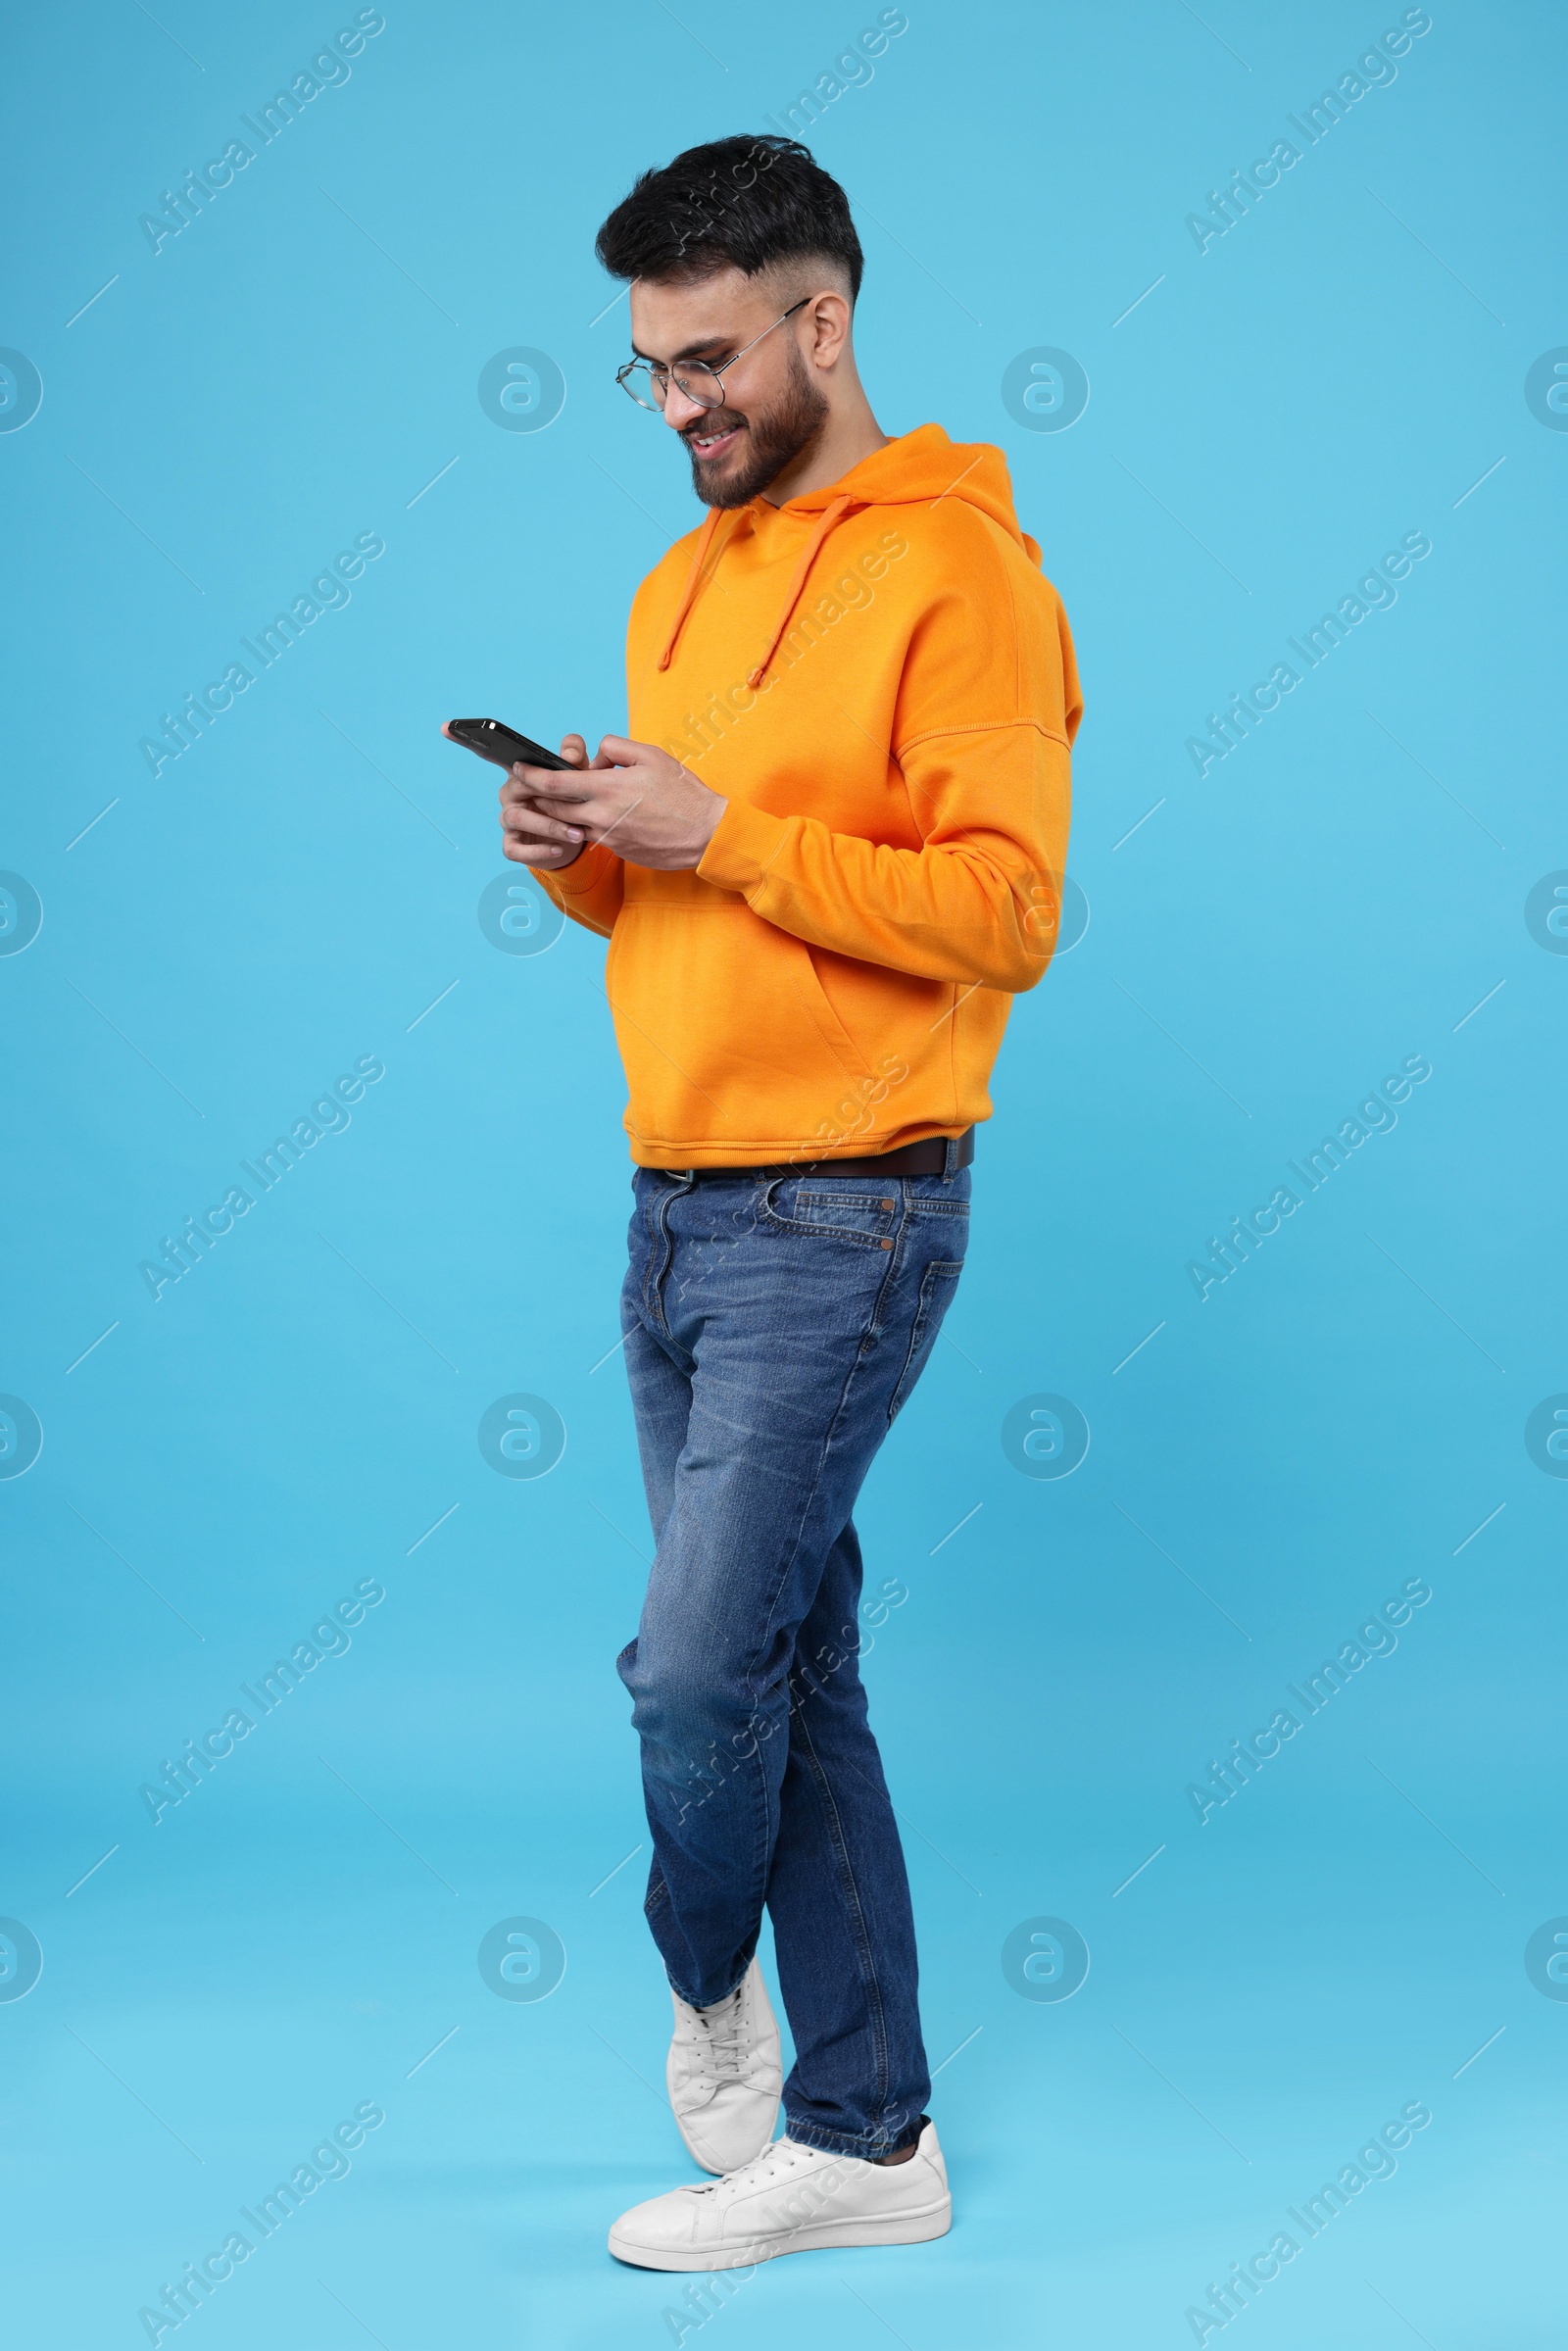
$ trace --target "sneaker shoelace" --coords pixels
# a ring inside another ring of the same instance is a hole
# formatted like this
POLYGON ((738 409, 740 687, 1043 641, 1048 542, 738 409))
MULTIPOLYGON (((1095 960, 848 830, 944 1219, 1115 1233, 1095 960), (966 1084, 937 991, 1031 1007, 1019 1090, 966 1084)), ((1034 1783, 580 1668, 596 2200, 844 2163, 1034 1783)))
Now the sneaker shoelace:
POLYGON ((762 2180, 793 2172, 804 2161, 809 2166, 811 2153, 784 2137, 773 2142, 750 2163, 693 2189, 693 2193, 699 2195, 714 2194, 721 2189, 744 2191, 760 2184, 762 2180))
POLYGON ((715 2010, 695 2012, 700 2030, 694 2045, 703 2075, 716 2086, 726 2082, 746 2080, 751 2053, 744 2044, 743 2026, 744 1984, 715 2010))

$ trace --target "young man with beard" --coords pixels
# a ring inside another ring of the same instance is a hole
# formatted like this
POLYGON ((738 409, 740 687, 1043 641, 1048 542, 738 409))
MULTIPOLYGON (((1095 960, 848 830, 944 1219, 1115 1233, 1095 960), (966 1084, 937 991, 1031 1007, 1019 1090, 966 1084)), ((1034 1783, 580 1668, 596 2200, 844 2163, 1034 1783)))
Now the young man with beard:
MULTIPOLYGON (((568 915, 609 940, 606 982, 626 1073, 635 1209, 620 1316, 657 1553, 637 1635, 616 1662, 633 1703, 654 1856, 645 1910, 673 1992, 669 2099, 688 2150, 717 2182, 674 2189, 622 2215, 609 2240, 619 2259, 656 2270, 712 2271, 817 2245, 917 2242, 946 2232, 952 2213, 917 2010, 915 1942, 905 1864, 857 1665, 862 1560, 851 1510, 879 1445, 923 1369, 962 1269, 973 1138, 1012 996, 1040 980, 1054 942, 1068 827, 1069 753, 1081 708, 1063 610, 1015 515, 1004 459, 990 445, 955 446, 935 423, 891 438, 877 423, 857 370, 850 327, 863 262, 845 194, 793 140, 733 138, 690 151, 641 179, 599 231, 600 260, 629 284, 633 356, 617 378, 643 410, 681 436, 708 517, 644 581, 631 608, 627 661, 631 737, 562 745, 578 773, 514 768, 502 793, 506 855, 532 869, 568 915), (778 2140, 779 2037, 755 1953, 765 1905, 796 2050, 778 2140)), ((909 338, 920 373, 935 369, 919 320, 909 338)))

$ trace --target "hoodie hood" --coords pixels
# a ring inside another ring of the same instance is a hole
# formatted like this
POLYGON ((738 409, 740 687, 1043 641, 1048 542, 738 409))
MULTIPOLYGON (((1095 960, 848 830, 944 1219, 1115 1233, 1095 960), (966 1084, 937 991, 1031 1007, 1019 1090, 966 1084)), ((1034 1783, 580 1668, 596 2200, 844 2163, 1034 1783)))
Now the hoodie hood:
POLYGON ((658 667, 667 669, 706 572, 720 560, 728 534, 720 537, 721 526, 733 516, 764 511, 816 518, 790 582, 774 630, 747 681, 752 689, 758 689, 801 601, 823 543, 844 516, 866 509, 909 505, 935 506, 949 497, 977 510, 1011 538, 1038 569, 1042 562, 1040 546, 1018 526, 1006 459, 994 444, 955 444, 940 425, 931 422, 894 440, 862 461, 836 483, 805 492, 772 511, 761 496, 739 510, 711 510, 700 531, 691 565, 658 667))
POLYGON ((862 461, 835 485, 805 493, 787 502, 782 512, 816 513, 842 498, 848 510, 864 507, 937 503, 949 495, 977 509, 1007 533, 1040 565, 1040 549, 1018 526, 1007 462, 1000 449, 990 443, 956 444, 939 424, 927 423, 894 440, 862 461))

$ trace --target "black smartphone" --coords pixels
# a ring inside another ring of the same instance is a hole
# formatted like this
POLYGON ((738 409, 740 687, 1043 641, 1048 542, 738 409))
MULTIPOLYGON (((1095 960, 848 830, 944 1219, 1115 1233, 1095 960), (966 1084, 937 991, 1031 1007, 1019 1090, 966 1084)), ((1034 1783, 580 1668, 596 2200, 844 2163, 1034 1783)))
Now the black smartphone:
POLYGON ((445 721, 442 730, 448 737, 492 762, 508 769, 516 762, 541 768, 575 772, 567 760, 493 718, 469 718, 445 721))

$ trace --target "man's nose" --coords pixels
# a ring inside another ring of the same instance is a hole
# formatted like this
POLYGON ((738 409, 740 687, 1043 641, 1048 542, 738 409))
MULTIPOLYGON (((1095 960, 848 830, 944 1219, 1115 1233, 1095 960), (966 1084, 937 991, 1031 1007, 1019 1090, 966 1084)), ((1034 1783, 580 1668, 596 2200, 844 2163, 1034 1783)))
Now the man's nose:
POLYGON ((707 412, 704 404, 693 400, 671 379, 666 392, 662 414, 665 423, 679 431, 707 412))

